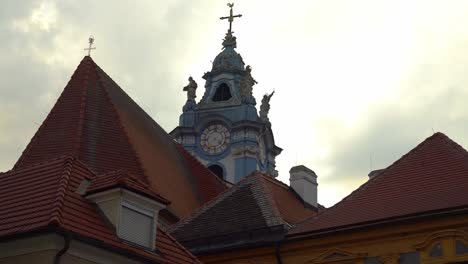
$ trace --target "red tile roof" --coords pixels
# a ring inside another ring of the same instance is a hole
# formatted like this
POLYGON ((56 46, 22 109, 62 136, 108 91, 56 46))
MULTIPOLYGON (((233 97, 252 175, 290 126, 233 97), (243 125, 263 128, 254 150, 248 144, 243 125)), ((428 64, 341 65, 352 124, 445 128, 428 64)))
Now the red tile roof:
POLYGON ((196 158, 190 153, 180 144, 176 143, 177 145, 177 149, 180 153, 184 160, 185 166, 190 170, 192 174, 197 175, 194 177, 195 183, 198 187, 200 191, 201 198, 204 202, 203 204, 209 201, 218 196, 222 192, 219 190, 226 190, 227 183, 218 178, 212 171, 208 169, 196 158), (216 181, 213 181, 213 177, 217 179, 216 181))
POLYGON ((318 216, 305 221, 290 231, 290 235, 299 235, 306 232, 317 232, 342 228, 365 223, 370 223, 385 219, 393 219, 405 216, 468 206, 468 152, 442 133, 435 133, 378 175, 369 180, 359 188, 341 201, 318 216))
POLYGON ((76 192, 79 185, 85 178, 93 180, 98 177, 82 163, 73 157, 68 156, 54 159, 34 165, 22 167, 0 175, 0 237, 22 234, 51 227, 69 232, 77 239, 84 236, 88 242, 93 240, 109 248, 157 263, 200 263, 195 258, 163 230, 159 229, 156 241, 156 247, 160 254, 127 244, 117 236, 114 230, 98 211, 94 204, 76 192))
POLYGON ((305 204, 288 186, 269 176, 259 172, 254 172, 220 195, 172 228, 170 232, 184 245, 195 252, 231 247, 235 245, 246 245, 250 243, 271 242, 271 239, 279 239, 292 224, 317 214, 317 209, 305 204), (248 235, 238 235, 243 233, 253 233, 251 239, 247 239, 248 235), (265 230, 269 231, 261 235, 265 230))
POLYGON ((174 212, 180 217, 186 216, 216 195, 226 189, 225 184, 203 166, 199 164, 173 141, 171 137, 113 81, 90 57, 86 56, 81 62, 53 108, 15 165, 16 169, 23 168, 62 155, 72 155, 77 157, 98 174, 123 169, 145 180, 147 178, 153 189, 162 196, 171 201, 170 210, 174 212))
POLYGON ((147 182, 136 176, 131 174, 125 170, 121 169, 121 170, 114 171, 107 173, 99 175, 92 180, 90 185, 87 189, 86 194, 91 194, 102 191, 107 190, 114 188, 121 187, 130 190, 134 192, 158 201, 164 204, 169 204, 170 202, 162 197, 152 189, 152 187, 147 182))
POLYGON ((317 213, 322 211, 325 208, 320 204, 318 209, 314 208, 311 206, 304 203, 298 194, 296 194, 292 188, 282 182, 263 174, 259 174, 268 190, 271 194, 269 198, 273 200, 273 203, 276 207, 282 219, 289 224, 293 225, 293 224, 297 223, 317 214, 317 213))

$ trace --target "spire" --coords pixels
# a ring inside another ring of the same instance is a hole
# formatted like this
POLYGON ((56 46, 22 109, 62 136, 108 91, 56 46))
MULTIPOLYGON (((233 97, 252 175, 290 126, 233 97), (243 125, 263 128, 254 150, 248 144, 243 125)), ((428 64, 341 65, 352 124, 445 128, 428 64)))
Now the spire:
POLYGON ((220 18, 221 20, 228 19, 229 23, 229 27, 228 32, 227 32, 222 44, 223 46, 223 48, 232 47, 232 48, 236 48, 236 37, 231 33, 235 33, 232 30, 232 23, 234 20, 234 18, 242 17, 242 15, 241 14, 235 15, 233 15, 233 7, 234 3, 227 3, 228 7, 230 7, 230 15, 226 17, 222 17, 220 18))

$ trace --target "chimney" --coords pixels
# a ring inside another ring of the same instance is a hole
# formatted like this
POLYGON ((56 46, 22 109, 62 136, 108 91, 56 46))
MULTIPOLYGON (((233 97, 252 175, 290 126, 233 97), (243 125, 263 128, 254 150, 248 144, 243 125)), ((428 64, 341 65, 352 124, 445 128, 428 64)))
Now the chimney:
POLYGON ((290 169, 290 187, 294 189, 294 190, 304 201, 313 206, 317 208, 318 207, 317 196, 317 176, 315 172, 303 165, 298 165, 300 166, 295 166, 290 169))

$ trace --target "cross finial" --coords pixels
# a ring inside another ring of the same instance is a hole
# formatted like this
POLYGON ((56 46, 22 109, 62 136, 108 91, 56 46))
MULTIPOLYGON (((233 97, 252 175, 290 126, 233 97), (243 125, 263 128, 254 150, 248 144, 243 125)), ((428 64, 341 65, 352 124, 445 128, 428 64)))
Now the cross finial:
POLYGON ((221 20, 226 19, 228 19, 229 23, 229 27, 228 34, 232 34, 232 23, 234 20, 234 18, 241 17, 243 16, 241 14, 237 15, 233 15, 233 9, 234 3, 227 3, 228 7, 230 7, 230 15, 226 17, 222 17, 220 18, 221 20))
POLYGON ((87 49, 88 53, 88 56, 90 56, 91 52, 91 50, 95 50, 97 48, 93 47, 92 46, 94 42, 94 36, 91 35, 89 38, 89 47, 84 49, 86 51, 87 49))

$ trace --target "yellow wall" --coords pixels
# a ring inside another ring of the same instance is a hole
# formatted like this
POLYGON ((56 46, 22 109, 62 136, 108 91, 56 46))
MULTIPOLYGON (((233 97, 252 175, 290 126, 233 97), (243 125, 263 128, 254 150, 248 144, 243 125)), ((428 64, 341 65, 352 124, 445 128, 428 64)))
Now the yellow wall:
MULTIPOLYGON (((281 243, 280 252, 283 263, 338 263, 362 263, 366 257, 377 257, 384 263, 397 263, 401 253, 412 252, 420 252, 420 263, 443 263, 459 261, 468 261, 468 254, 456 256, 454 251, 455 245, 455 240, 460 240, 468 245, 468 215, 463 216, 454 216, 411 223, 368 228, 357 231, 350 231, 339 233, 333 233, 319 237, 305 237, 300 240, 288 240, 281 243), (437 243, 441 244, 444 250, 444 257, 429 257, 428 253, 437 243)), ((203 256, 199 257, 205 263, 276 263, 275 251, 274 246, 248 249, 203 256)))

